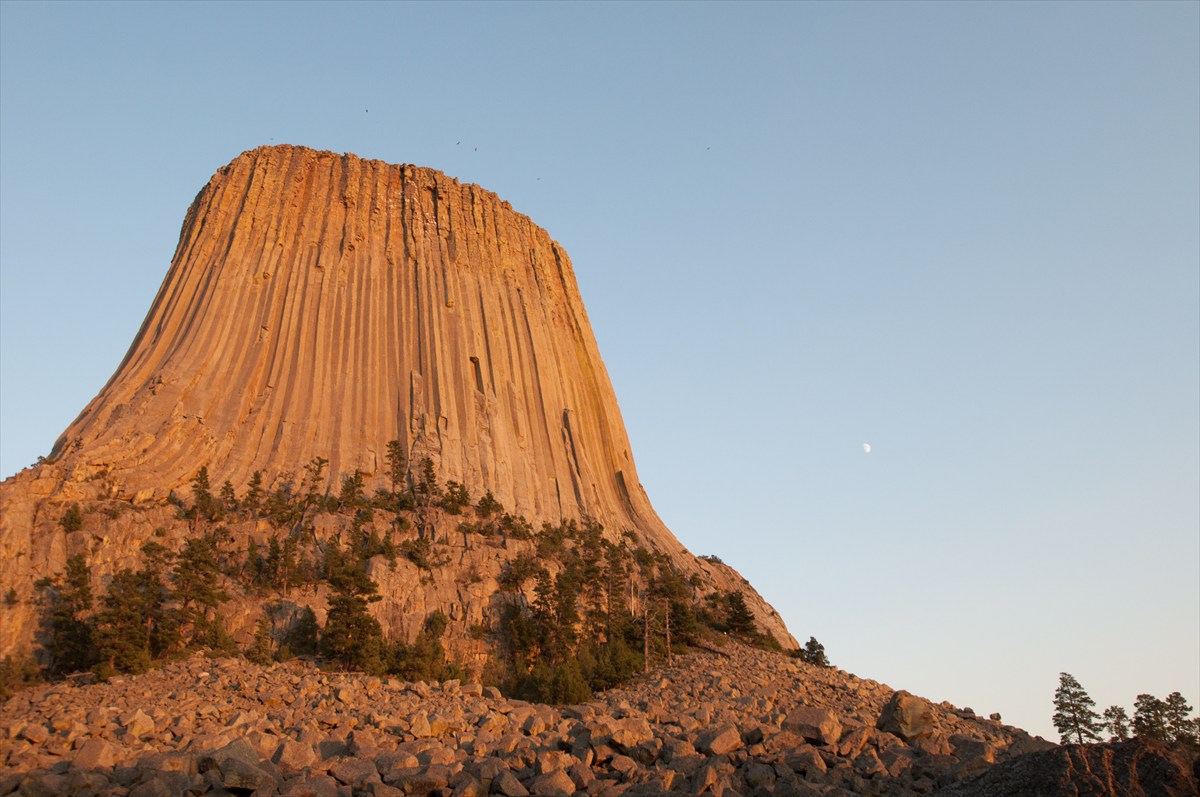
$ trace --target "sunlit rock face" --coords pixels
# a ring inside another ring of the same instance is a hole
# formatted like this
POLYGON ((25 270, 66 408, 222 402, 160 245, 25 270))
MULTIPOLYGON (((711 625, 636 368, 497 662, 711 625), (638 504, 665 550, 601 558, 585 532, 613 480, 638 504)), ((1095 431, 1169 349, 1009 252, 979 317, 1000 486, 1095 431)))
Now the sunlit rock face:
POLYGON ((431 457, 440 477, 492 492, 501 502, 532 518, 592 516, 616 528, 660 526, 638 482, 617 403, 588 321, 568 256, 547 233, 493 194, 429 170, 286 146, 247 152, 217 173, 190 207, 171 268, 137 337, 115 375, 59 440, 55 450, 81 466, 103 469, 123 496, 160 497, 184 484, 206 463, 214 483, 246 484, 252 473, 326 457, 332 480, 357 470, 382 480, 385 442, 398 439, 415 459, 431 457))
MULTIPOLYGON (((432 459, 440 481, 457 480, 477 498, 489 490, 505 507, 535 523, 588 516, 601 522, 612 540, 626 533, 714 588, 743 590, 761 628, 788 645, 795 644, 778 616, 732 569, 693 558, 658 518, 639 482, 622 419, 566 253, 547 233, 496 195, 433 170, 290 146, 272 146, 248 151, 217 172, 189 207, 170 270, 125 358, 109 381, 58 440, 47 462, 4 482, 0 520, 0 554, 17 564, 0 577, 0 588, 29 593, 34 579, 60 572, 68 550, 81 549, 56 523, 65 501, 111 498, 151 507, 175 492, 188 497, 188 482, 205 465, 214 488, 227 480, 241 493, 256 470, 270 483, 303 475, 304 465, 319 457, 329 460, 325 478, 335 491, 345 475, 363 472, 368 490, 388 484, 385 455, 387 441, 398 440, 413 462, 432 459)), ((28 636, 34 610, 23 603, 0 626, 0 649, 28 636)))

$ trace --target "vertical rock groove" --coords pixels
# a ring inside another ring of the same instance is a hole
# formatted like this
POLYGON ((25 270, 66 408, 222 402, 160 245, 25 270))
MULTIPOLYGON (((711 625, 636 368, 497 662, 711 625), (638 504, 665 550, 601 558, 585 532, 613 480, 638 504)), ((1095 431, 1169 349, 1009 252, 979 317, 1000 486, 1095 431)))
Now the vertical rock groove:
POLYGON ((102 469, 119 495, 161 497, 184 486, 202 464, 215 482, 244 487, 253 472, 293 473, 314 457, 328 457, 330 483, 358 470, 382 486, 382 445, 393 438, 435 461, 440 477, 460 481, 476 496, 489 489, 501 502, 535 520, 591 514, 614 532, 638 528, 669 553, 683 550, 657 518, 637 480, 617 403, 583 307, 568 256, 547 234, 492 193, 431 170, 288 146, 249 150, 218 171, 189 207, 170 269, 134 342, 112 378, 59 439, 53 456, 79 479, 102 469))

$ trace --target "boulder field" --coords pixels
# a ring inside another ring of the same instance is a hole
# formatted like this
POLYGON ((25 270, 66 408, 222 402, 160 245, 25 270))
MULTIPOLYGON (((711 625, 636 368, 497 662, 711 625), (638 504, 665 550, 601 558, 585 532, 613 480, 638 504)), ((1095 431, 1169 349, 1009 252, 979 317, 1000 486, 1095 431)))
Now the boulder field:
POLYGON ((302 660, 262 668, 240 659, 188 658, 144 674, 93 684, 66 682, 23 690, 0 707, 0 794, 156 797, 171 795, 270 795, 346 797, 408 795, 723 795, 920 795, 960 783, 1020 754, 1056 748, 1051 743, 965 709, 934 703, 834 668, 820 667, 730 641, 722 648, 690 653, 584 705, 554 707, 505 698, 497 689, 474 683, 408 683, 356 673, 325 672, 302 660))

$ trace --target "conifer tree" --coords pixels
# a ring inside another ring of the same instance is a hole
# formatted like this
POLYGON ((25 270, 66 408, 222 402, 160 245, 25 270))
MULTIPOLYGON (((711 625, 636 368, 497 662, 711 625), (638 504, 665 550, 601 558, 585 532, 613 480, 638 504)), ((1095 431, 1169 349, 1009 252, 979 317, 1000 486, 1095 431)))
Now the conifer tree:
POLYGON ((831 666, 826 656, 824 645, 817 641, 814 637, 810 636, 809 640, 799 655, 802 661, 824 667, 831 666))
POLYGON ((319 510, 322 503, 321 491, 324 486, 324 472, 329 460, 322 457, 316 457, 304 466, 305 474, 302 487, 304 491, 301 510, 302 514, 312 510, 319 510))
POLYGON ((192 479, 193 506, 191 512, 192 519, 215 520, 219 515, 218 501, 212 496, 209 480, 209 475, 206 466, 202 466, 192 479))
POLYGON ((733 591, 726 596, 728 611, 727 621, 730 632, 743 636, 753 636, 757 631, 756 624, 753 616, 746 604, 744 596, 741 592, 733 591))
MULTIPOLYGON (((319 628, 315 614, 310 606, 305 606, 284 637, 283 644, 291 655, 306 656, 316 655, 318 649, 318 642, 319 628)), ((281 647, 281 656, 283 651, 281 647)))
POLYGON ((140 673, 148 669, 153 659, 167 650, 177 638, 177 627, 165 609, 165 588, 152 562, 138 572, 124 569, 113 574, 106 593, 102 599, 102 607, 97 617, 97 654, 107 669, 122 672, 140 673))
POLYGON ((1171 740, 1184 744, 1195 750, 1198 744, 1197 733, 1197 723, 1188 717, 1193 710, 1179 691, 1170 693, 1164 702, 1164 721, 1171 740))
POLYGON ((228 596, 220 587, 220 569, 214 535, 206 535, 200 538, 188 540, 178 554, 172 575, 175 588, 174 597, 179 603, 181 621, 191 626, 191 643, 215 649, 227 649, 230 643, 221 618, 217 610, 221 602, 228 600, 228 596))
POLYGON ((270 619, 265 613, 256 621, 255 632, 250 646, 246 653, 246 658, 255 664, 264 665, 271 663, 273 655, 272 624, 270 619))
POLYGON ((252 515, 257 515, 260 508, 263 490, 262 487, 263 478, 261 470, 255 470, 252 475, 245 495, 242 501, 242 506, 246 512, 252 515))
POLYGON ((85 616, 92 609, 93 599, 89 581, 89 571, 83 556, 76 553, 68 558, 62 583, 53 582, 49 585, 52 589, 48 620, 48 639, 46 648, 50 656, 50 671, 57 673, 69 673, 88 669, 95 662, 95 653, 93 645, 94 623, 85 616))
POLYGON ((1060 682, 1054 697, 1055 712, 1053 716, 1053 721, 1063 744, 1070 743, 1073 736, 1077 744, 1083 744, 1085 740, 1098 741, 1099 715, 1093 710, 1094 702, 1075 678, 1068 673, 1060 673, 1060 682))
POLYGON ((407 465, 405 451, 399 440, 391 440, 386 445, 385 459, 387 464, 391 490, 394 496, 398 496, 401 491, 401 486, 405 480, 407 465))
POLYGON ((223 484, 220 491, 220 502, 224 511, 229 512, 237 512, 239 509, 239 505, 234 488, 230 480, 226 480, 223 484))
POLYGON ((1122 706, 1112 705, 1103 711, 1103 727, 1107 729, 1110 735, 1110 741, 1125 741, 1129 739, 1130 731, 1128 714, 1122 706))
POLYGON ((352 474, 344 476, 339 496, 339 502, 343 509, 356 509, 365 502, 363 490, 364 486, 363 473, 357 470, 352 474))
POLYGON ((367 575, 361 563, 343 556, 335 540, 326 551, 327 578, 333 588, 328 598, 328 608, 325 628, 321 638, 321 652, 325 657, 346 667, 377 674, 383 670, 383 640, 381 625, 368 611, 368 604, 382 599, 377 593, 377 586, 367 575))
POLYGON ((1171 737, 1167 716, 1167 703, 1151 695, 1143 693, 1138 695, 1135 702, 1133 724, 1134 734, 1140 738, 1162 741, 1169 741, 1171 737))

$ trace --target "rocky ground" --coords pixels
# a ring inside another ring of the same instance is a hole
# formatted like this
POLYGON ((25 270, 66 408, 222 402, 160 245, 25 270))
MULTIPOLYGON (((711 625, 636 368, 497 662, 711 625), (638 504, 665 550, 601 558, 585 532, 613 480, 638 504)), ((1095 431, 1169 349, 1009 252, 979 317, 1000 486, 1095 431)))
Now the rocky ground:
POLYGON ((730 643, 719 651, 694 653, 582 706, 554 707, 507 699, 493 688, 451 681, 439 684, 407 683, 352 673, 328 673, 300 661, 261 668, 239 659, 190 658, 143 675, 90 685, 64 683, 21 691, 0 707, 0 794, 156 797, 168 795, 233 794, 353 797, 364 795, 650 795, 655 794, 896 795, 927 794, 972 777, 1017 754, 1055 747, 1022 731, 944 703, 937 705, 847 673, 730 643))
POLYGON ((1170 744, 1153 740, 1132 739, 1127 741, 1101 744, 1067 745, 1012 759, 989 769, 977 778, 955 784, 940 792, 938 797, 1028 797, 1032 795, 1071 795, 1075 797, 1197 797, 1200 793, 1200 758, 1180 744, 1170 744))

